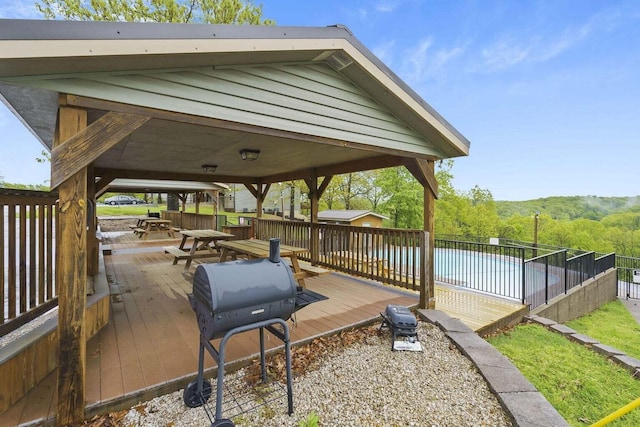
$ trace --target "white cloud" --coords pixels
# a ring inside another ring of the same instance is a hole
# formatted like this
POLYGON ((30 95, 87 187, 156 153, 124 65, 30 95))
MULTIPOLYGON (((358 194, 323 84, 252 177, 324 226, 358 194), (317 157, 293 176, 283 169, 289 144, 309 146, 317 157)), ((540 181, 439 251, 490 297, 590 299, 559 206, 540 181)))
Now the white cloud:
POLYGON ((372 52, 386 65, 391 68, 394 61, 395 44, 395 40, 389 40, 384 43, 373 48, 372 52))
POLYGON ((463 54, 465 50, 464 46, 455 47, 448 49, 435 49, 433 40, 430 38, 421 40, 416 46, 406 50, 403 54, 405 59, 403 63, 403 73, 410 82, 415 83, 431 79, 435 79, 441 77, 445 72, 445 70, 451 61, 463 54))
POLYGON ((375 8, 377 12, 383 13, 387 13, 392 12, 399 6, 399 2, 398 1, 390 0, 384 0, 386 1, 381 1, 376 4, 375 8))
POLYGON ((619 25, 620 13, 615 11, 613 13, 606 11, 594 15, 584 24, 565 28, 557 34, 537 35, 519 39, 515 36, 504 37, 481 51, 483 67, 483 71, 496 71, 508 68, 524 62, 544 62, 561 55, 577 46, 594 34, 613 30, 619 25))
POLYGON ((37 10, 33 1, 21 0, 4 0, 0 2, 0 18, 21 19, 43 19, 42 15, 37 10))
POLYGON ((517 64, 526 60, 530 56, 531 44, 518 43, 507 40, 500 40, 494 45, 488 48, 483 49, 481 54, 484 60, 484 67, 490 71, 500 70, 517 64))

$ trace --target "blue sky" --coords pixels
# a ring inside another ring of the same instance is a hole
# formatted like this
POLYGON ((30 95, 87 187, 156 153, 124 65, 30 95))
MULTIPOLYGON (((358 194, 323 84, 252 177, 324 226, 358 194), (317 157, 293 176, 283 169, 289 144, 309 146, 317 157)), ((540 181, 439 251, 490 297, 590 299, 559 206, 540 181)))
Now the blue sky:
MULTIPOLYGON (((496 200, 523 200, 551 196, 593 195, 602 196, 640 196, 640 2, 571 0, 511 1, 473 0, 463 1, 391 0, 265 0, 254 4, 262 4, 264 17, 274 19, 278 25, 313 26, 344 24, 363 43, 441 114, 471 142, 470 156, 456 159, 453 167, 454 185, 458 190, 467 191, 476 185, 491 191, 496 200)), ((42 147, 8 110, 0 105, 0 174, 5 181, 34 184, 43 183, 49 179, 49 167, 36 162, 42 147)), ((0 0, 0 18, 40 18, 31 0, 0 0)))

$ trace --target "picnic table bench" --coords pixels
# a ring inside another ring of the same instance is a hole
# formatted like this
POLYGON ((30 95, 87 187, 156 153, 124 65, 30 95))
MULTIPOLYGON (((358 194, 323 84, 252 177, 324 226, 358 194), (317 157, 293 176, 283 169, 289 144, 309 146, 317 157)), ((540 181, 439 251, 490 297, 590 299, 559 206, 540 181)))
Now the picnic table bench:
POLYGON ((178 247, 172 246, 168 246, 162 247, 166 253, 174 254, 173 265, 177 264, 179 260, 186 260, 184 271, 188 271, 193 260, 196 259, 221 256, 217 246, 219 240, 227 240, 235 237, 231 234, 209 229, 206 230, 182 230, 178 231, 182 234, 182 241, 178 247), (188 239, 194 239, 190 248, 186 248, 186 243, 188 239), (196 251, 204 251, 199 253, 196 251))
POLYGON ((153 232, 158 232, 167 233, 170 237, 174 237, 174 233, 171 226, 171 220, 151 218, 145 218, 143 227, 137 227, 133 229, 134 233, 138 235, 142 240, 146 239, 149 234, 153 232))

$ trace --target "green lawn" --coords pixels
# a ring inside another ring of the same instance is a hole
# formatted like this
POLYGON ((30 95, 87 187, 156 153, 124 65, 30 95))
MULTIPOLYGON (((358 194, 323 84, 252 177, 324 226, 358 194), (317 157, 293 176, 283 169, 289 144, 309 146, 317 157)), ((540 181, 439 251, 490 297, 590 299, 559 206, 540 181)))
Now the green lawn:
MULTIPOLYGON (((159 212, 167 209, 166 204, 148 204, 146 205, 122 205, 118 206, 102 205, 97 205, 97 216, 140 216, 147 215, 147 211, 154 212, 159 212)), ((238 224, 238 217, 255 217, 255 213, 245 213, 219 212, 220 215, 226 215, 228 224, 238 224)), ((209 204, 201 204, 199 210, 199 214, 212 215, 213 213, 213 206, 209 204)), ((195 204, 187 204, 185 212, 190 212, 195 213, 195 204)), ((265 215, 264 218, 269 218, 273 216, 265 215)))
MULTIPOLYGON (((521 324, 509 332, 490 338, 488 341, 509 358, 515 365, 572 426, 584 426, 595 422, 634 400, 640 396, 640 381, 636 380, 625 370, 598 354, 581 345, 572 342, 561 335, 550 331, 539 325, 533 324, 521 324)), ((622 418, 610 424, 612 426, 640 426, 640 410, 636 409, 622 418)))
POLYGON ((567 323, 568 326, 581 333, 596 339, 602 343, 623 351, 628 355, 635 358, 640 359, 640 326, 633 316, 632 316, 621 301, 615 300, 604 305, 597 310, 576 320, 567 323))

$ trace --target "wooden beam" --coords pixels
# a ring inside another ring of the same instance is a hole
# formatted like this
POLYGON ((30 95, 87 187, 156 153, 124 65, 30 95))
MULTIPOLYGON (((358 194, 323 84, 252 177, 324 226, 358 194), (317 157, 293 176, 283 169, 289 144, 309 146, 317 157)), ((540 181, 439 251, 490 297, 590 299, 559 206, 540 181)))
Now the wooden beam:
MULTIPOLYGON (((314 173, 307 183, 310 191, 311 211, 311 242, 310 248, 312 265, 316 265, 319 260, 319 236, 320 230, 313 225, 318 223, 318 216, 319 200, 321 196, 318 186, 318 176, 314 173)), ((331 178, 325 178, 324 181, 329 181, 331 178)))
MULTIPOLYGON (((88 203, 87 220, 87 251, 88 255, 87 268, 87 273, 89 276, 93 276, 97 274, 99 270, 99 242, 96 236, 98 224, 97 218, 96 199, 96 186, 93 168, 93 166, 87 167, 87 199, 88 203)), ((96 290, 92 288, 88 290, 88 294, 93 294, 96 290)))
POLYGON ((261 195, 261 189, 260 187, 256 188, 254 185, 250 184, 244 184, 245 186, 251 193, 254 197, 254 198, 258 199, 259 195, 260 193, 261 195))
POLYGON ((114 169, 96 168, 95 171, 96 176, 107 176, 117 178, 136 179, 159 180, 197 181, 204 182, 214 182, 235 183, 249 185, 256 182, 259 178, 249 177, 242 177, 221 175, 201 174, 193 174, 173 173, 162 171, 149 171, 122 169, 114 169))
POLYGON ((404 165, 412 174, 424 187, 428 187, 437 200, 438 195, 438 185, 433 168, 434 162, 421 159, 415 159, 411 158, 409 159, 405 159, 404 165))
POLYGON ((270 190, 271 184, 269 183, 267 184, 265 184, 265 185, 262 192, 262 200, 263 202, 266 198, 269 190, 270 190))
POLYGON ((140 116, 128 114, 108 112, 89 126, 53 148, 51 158, 51 188, 55 188, 66 179, 89 165, 100 156, 148 121, 149 117, 140 116))
MULTIPOLYGON (((56 232, 56 280, 59 301, 58 320, 58 340, 57 398, 56 421, 57 426, 77 425, 84 421, 85 397, 86 355, 85 318, 87 269, 86 226, 87 168, 83 167, 58 184, 59 203, 58 216, 58 228, 56 232)), ((85 128, 87 120, 87 112, 76 108, 61 106, 59 110, 58 124, 54 144, 54 150, 64 145, 60 141, 67 141, 85 128)), ((57 173, 52 163, 52 176, 57 173)), ((56 167, 66 165, 56 163, 56 167)))
MULTIPOLYGON (((102 196, 108 190, 108 186, 115 178, 115 176, 108 174, 103 174, 98 182, 96 182, 96 198, 98 198, 102 196)), ((94 178, 95 176, 95 167, 94 169, 94 178)))
MULTIPOLYGON (((427 238, 426 247, 427 251, 426 280, 426 284, 420 284, 424 286, 420 293, 420 307, 423 308, 435 309, 436 302, 435 297, 434 255, 435 239, 435 202, 437 195, 431 185, 423 185, 424 197, 423 195, 424 203, 424 230, 428 233, 427 238)), ((425 177, 430 177, 427 182, 435 181, 435 163, 432 161, 425 164, 421 164, 420 169, 425 177)))
POLYGON ((333 175, 328 175, 326 176, 325 176, 322 182, 317 191, 318 197, 318 199, 320 199, 326 190, 331 181, 333 177, 333 175))
POLYGON ((310 179, 314 173, 318 177, 330 175, 334 175, 392 167, 404 165, 406 162, 406 158, 390 155, 382 155, 359 160, 349 161, 333 165, 322 167, 306 169, 286 173, 267 176, 262 178, 264 182, 282 182, 303 179, 310 179))

